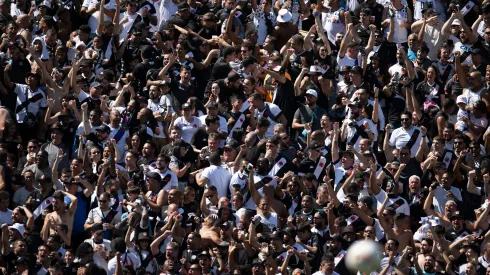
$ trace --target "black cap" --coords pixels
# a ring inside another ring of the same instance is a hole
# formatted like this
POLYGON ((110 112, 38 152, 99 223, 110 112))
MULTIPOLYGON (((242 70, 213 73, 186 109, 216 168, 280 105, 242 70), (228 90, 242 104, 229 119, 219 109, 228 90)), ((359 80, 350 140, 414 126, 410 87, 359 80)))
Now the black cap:
POLYGON ((62 131, 64 130, 62 126, 59 122, 55 122, 55 124, 54 122, 50 128, 52 130, 57 130, 62 131))
POLYGON ((233 227, 232 223, 228 221, 225 222, 220 225, 220 228, 227 228, 229 229, 233 227))
POLYGON ((211 256, 208 251, 204 250, 197 256, 202 257, 206 257, 210 259, 211 259, 211 256))
POLYGON ((138 234, 138 241, 147 240, 151 240, 151 238, 147 232, 142 232, 138 234))
POLYGON ((131 30, 131 34, 141 34, 142 32, 142 28, 138 27, 133 27, 131 30))
POLYGON ((29 76, 33 76, 34 77, 39 81, 41 80, 41 75, 37 72, 28 72, 25 77, 28 78, 29 76))
POLYGON ((339 72, 341 73, 350 72, 351 68, 351 66, 342 66, 339 72))
POLYGON ((349 104, 348 105, 349 108, 360 108, 358 109, 362 108, 362 106, 361 102, 357 101, 355 101, 349 104))
POLYGON ((182 110, 187 109, 191 109, 191 105, 187 103, 183 103, 185 104, 182 104, 182 110))
POLYGON ((103 232, 104 230, 103 225, 100 223, 96 223, 98 224, 93 224, 92 228, 91 226, 91 230, 94 234, 94 232, 103 232))
POLYGON ((285 233, 279 232, 275 232, 271 234, 270 233, 269 238, 272 240, 278 240, 283 241, 283 234, 285 233))
POLYGON ((308 149, 311 150, 319 151, 323 148, 322 147, 319 143, 315 142, 311 142, 308 146, 308 149))
POLYGON ((297 237, 296 236, 296 232, 295 229, 294 229, 290 227, 288 227, 284 228, 281 232, 284 234, 287 234, 291 236, 293 238, 297 237))
POLYGON ((206 108, 217 108, 218 106, 218 104, 214 101, 209 102, 206 106, 206 108))
POLYGON ((363 69, 361 67, 357 66, 353 66, 350 71, 351 72, 356 73, 362 75, 363 73, 363 69))
POLYGON ((95 129, 97 130, 95 131, 105 132, 110 133, 110 131, 111 131, 109 126, 108 125, 104 125, 104 124, 99 127, 95 129))
POLYGON ((374 203, 372 198, 368 196, 364 196, 366 197, 362 197, 359 201, 362 203, 365 203, 366 204, 368 208, 372 208, 372 207, 374 203))
POLYGON ((189 4, 185 1, 183 2, 182 2, 178 5, 178 9, 179 11, 183 10, 190 9, 190 8, 189 4))
POLYGON ((148 179, 153 179, 159 181, 161 181, 161 175, 159 173, 155 172, 150 172, 146 175, 148 179))
POLYGON ((453 220, 460 219, 464 220, 466 218, 458 211, 457 211, 451 216, 450 220, 452 221, 453 220))
POLYGON ((103 85, 99 82, 95 81, 90 84, 90 88, 97 88, 102 86, 103 85))
POLYGON ((340 156, 344 156, 342 155, 347 154, 352 158, 354 158, 354 153, 350 151, 345 150, 340 152, 340 156))
POLYGON ((143 21, 141 21, 139 22, 134 24, 133 27, 134 28, 146 29, 150 29, 151 27, 143 21))

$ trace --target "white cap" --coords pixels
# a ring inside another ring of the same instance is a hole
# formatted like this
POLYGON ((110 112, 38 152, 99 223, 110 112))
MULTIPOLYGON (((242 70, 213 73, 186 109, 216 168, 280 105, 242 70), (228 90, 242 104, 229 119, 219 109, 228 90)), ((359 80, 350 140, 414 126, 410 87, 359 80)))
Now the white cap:
POLYGON ((76 44, 75 49, 78 49, 78 47, 83 46, 85 49, 87 47, 85 43, 81 41, 80 41, 76 44))
POLYGON ((459 103, 463 103, 467 105, 468 104, 468 100, 467 97, 463 96, 464 95, 459 95, 457 98, 456 102, 457 104, 459 103))
POLYGON ((317 91, 313 90, 314 89, 310 89, 306 91, 306 94, 312 95, 313 96, 318 97, 318 95, 317 91))
POLYGON ((461 24, 459 20, 460 19, 455 19, 452 23, 452 25, 459 25, 457 26, 461 25, 461 24))
POLYGON ((42 3, 38 5, 38 9, 40 6, 45 6, 49 9, 53 8, 52 7, 50 1, 43 1, 42 3))
POLYGON ((292 17, 292 14, 286 9, 282 9, 278 12, 277 21, 278 22, 283 23, 291 21, 292 17))
POLYGON ((10 229, 14 229, 18 231, 22 237, 23 239, 24 237, 24 235, 25 229, 23 225, 24 224, 18 223, 17 223, 13 224, 14 225, 7 227, 10 229))

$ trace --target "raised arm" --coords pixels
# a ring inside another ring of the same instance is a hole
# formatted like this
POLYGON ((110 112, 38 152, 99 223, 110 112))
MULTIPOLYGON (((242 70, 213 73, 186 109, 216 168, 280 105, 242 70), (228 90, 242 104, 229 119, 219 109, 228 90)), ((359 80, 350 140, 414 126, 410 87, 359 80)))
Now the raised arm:
POLYGON ((170 68, 172 68, 175 63, 177 59, 177 55, 176 53, 172 53, 169 58, 169 62, 165 65, 159 73, 158 75, 158 79, 162 79, 161 80, 165 79, 165 76, 170 68))
MULTIPOLYGON (((454 13, 452 13, 450 17, 443 25, 441 32, 443 38, 445 39, 449 38, 449 37, 451 33, 451 27, 453 23, 456 18, 456 14, 454 13)), ((476 27, 478 26, 481 19, 479 18, 475 23, 473 26, 475 27, 475 24, 477 24, 476 27), (478 21, 478 25, 477 23, 478 21)), ((477 30, 475 29, 474 29, 475 31, 477 30)))
POLYGON ((225 30, 228 37, 229 37, 233 44, 237 45, 241 45, 243 42, 243 41, 233 30, 233 19, 235 18, 236 8, 232 10, 231 11, 228 17, 226 26, 225 30))
POLYGON ((460 85, 464 88, 468 88, 469 86, 466 76, 465 70, 464 69, 461 63, 461 52, 459 51, 455 51, 454 54, 454 61, 455 69, 458 79, 460 85))
POLYGON ((332 163, 334 163, 338 161, 339 159, 339 150, 340 150, 338 142, 340 130, 339 127, 339 123, 337 122, 335 122, 333 126, 333 130, 332 145, 331 151, 332 157, 332 163))
POLYGON ((377 169, 376 163, 373 161, 371 161, 370 166, 369 189, 370 188, 372 192, 372 193, 376 195, 380 193, 381 189, 379 185, 377 183, 376 173, 377 169))
POLYGON ((342 40, 338 54, 338 58, 342 59, 344 57, 347 50, 347 46, 348 44, 351 40, 353 38, 351 34, 352 31, 351 30, 353 27, 352 23, 351 23, 347 25, 347 27, 346 32, 342 40))

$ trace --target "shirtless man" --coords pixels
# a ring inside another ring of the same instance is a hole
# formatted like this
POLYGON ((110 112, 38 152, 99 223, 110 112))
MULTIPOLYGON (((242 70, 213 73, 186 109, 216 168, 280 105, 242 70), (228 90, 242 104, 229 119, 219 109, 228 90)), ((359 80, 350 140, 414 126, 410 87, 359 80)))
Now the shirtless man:
POLYGON ((76 197, 66 192, 60 190, 54 191, 52 204, 53 206, 53 212, 46 215, 43 227, 41 231, 41 238, 46 239, 55 232, 56 226, 63 224, 67 225, 68 229, 67 235, 71 237, 72 233, 74 216, 77 208, 78 200, 76 197), (71 201, 70 205, 68 209, 66 209, 64 199, 66 195, 71 201))
POLYGON ((215 227, 214 225, 217 219, 218 219, 217 215, 213 214, 205 218, 201 228, 199 232, 201 236, 201 247, 204 251, 214 246, 218 245, 222 242, 220 238, 219 232, 219 228, 215 227))
POLYGON ((409 222, 410 216, 408 216, 403 213, 397 213, 394 217, 394 227, 392 227, 392 224, 387 222, 387 217, 382 213, 385 209, 386 204, 389 198, 388 195, 379 210, 378 215, 380 223, 385 232, 387 240, 391 238, 395 239, 399 242, 398 253, 402 251, 408 246, 414 247, 413 234, 410 228, 409 222))

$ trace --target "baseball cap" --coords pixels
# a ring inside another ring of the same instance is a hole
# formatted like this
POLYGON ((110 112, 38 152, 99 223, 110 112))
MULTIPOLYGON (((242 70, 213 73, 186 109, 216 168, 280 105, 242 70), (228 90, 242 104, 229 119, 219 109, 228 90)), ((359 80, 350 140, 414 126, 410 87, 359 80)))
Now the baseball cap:
POLYGON ((315 142, 311 142, 308 146, 309 151, 310 150, 313 150, 318 151, 322 149, 322 147, 319 143, 315 142))
POLYGON ((28 263, 28 258, 24 256, 21 256, 17 258, 14 263, 17 265, 27 265, 28 263))
POLYGON ((344 73, 352 71, 351 70, 351 66, 342 66, 340 70, 340 73, 344 73))
POLYGON ((151 240, 151 238, 148 234, 147 232, 142 232, 138 234, 138 241, 147 240, 151 240))
POLYGON ((91 231, 94 233, 99 232, 103 232, 104 230, 103 225, 100 223, 96 223, 98 224, 93 224, 92 228, 91 226, 91 231))
POLYGON ((216 102, 214 101, 209 102, 206 106, 206 108, 217 108, 218 106, 216 102))
POLYGON ((456 102, 457 104, 459 103, 463 103, 467 105, 468 103, 468 99, 467 97, 463 95, 459 95, 457 98, 456 102))
POLYGON ((142 21, 140 22, 139 22, 133 25, 133 28, 148 29, 152 28, 144 22, 142 21))
POLYGON ((41 75, 37 72, 28 72, 25 77, 27 78, 27 77, 31 76, 35 77, 39 82, 41 78, 41 75))
POLYGON ((349 108, 362 108, 362 104, 360 102, 356 101, 353 102, 349 104, 348 105, 349 108))
POLYGON ((105 125, 101 125, 100 127, 96 128, 96 131, 105 132, 109 132, 111 131, 109 126, 105 125))
POLYGON ((308 89, 305 94, 307 94, 311 95, 315 97, 318 97, 318 94, 316 90, 312 89, 308 89))
POLYGON ((54 122, 56 123, 53 123, 50 129, 53 130, 58 130, 63 131, 63 127, 62 126, 59 122, 54 122))
POLYGON ((228 229, 233 227, 231 223, 232 222, 227 221, 223 223, 220 225, 220 228, 228 228, 228 229))
POLYGON ((182 106, 182 110, 187 109, 191 109, 191 107, 188 103, 184 103, 182 106))
POLYGON ((356 73, 362 75, 363 73, 363 69, 361 67, 357 66, 353 66, 350 71, 354 73, 356 73))
POLYGON ((146 175, 148 179, 153 179, 159 181, 161 181, 161 177, 159 173, 155 172, 150 172, 146 175))
POLYGON ((458 25, 458 26, 462 24, 460 23, 459 19, 455 19, 454 21, 453 19, 452 25, 458 25))
POLYGON ((133 27, 131 30, 131 34, 141 34, 142 32, 142 28, 138 27, 133 27))
POLYGON ((90 84, 90 88, 97 88, 103 85, 99 82, 95 81, 90 84))
POLYGON ((451 216, 450 220, 452 221, 453 220, 460 219, 464 220, 465 219, 463 215, 458 211, 457 211, 451 216))
POLYGON ((25 230, 24 226, 22 225, 24 224, 18 223, 14 223, 13 225, 8 227, 10 229, 14 229, 18 231, 22 237, 23 238, 25 230))

